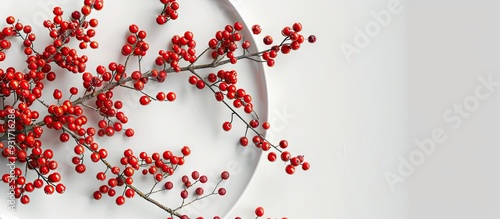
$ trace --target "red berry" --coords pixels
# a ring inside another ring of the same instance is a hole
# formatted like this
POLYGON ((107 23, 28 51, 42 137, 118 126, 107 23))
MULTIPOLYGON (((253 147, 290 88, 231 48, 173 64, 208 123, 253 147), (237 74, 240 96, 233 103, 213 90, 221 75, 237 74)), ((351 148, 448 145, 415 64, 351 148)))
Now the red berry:
POLYGON ((255 209, 255 213, 257 217, 262 217, 264 214, 264 208, 262 207, 258 207, 255 209))
POLYGON ((161 25, 166 23, 167 22, 167 18, 163 15, 158 15, 156 19, 157 24, 160 24, 161 25))
POLYGON ((116 204, 119 205, 123 205, 125 202, 125 197, 121 196, 118 196, 116 199, 116 204))
POLYGON ((285 169, 287 174, 291 175, 295 173, 295 167, 289 164, 290 165, 287 165, 285 169))
POLYGON ((191 151, 189 147, 188 146, 184 146, 181 150, 181 153, 185 156, 186 156, 190 155, 191 151))
POLYGON ((233 25, 235 30, 240 31, 243 29, 243 24, 241 22, 237 22, 233 25))
POLYGON ((288 147, 288 141, 286 140, 281 140, 279 144, 281 148, 285 149, 286 148, 288 147))
POLYGON ((257 35, 261 33, 262 29, 261 29, 260 25, 254 25, 253 24, 252 29, 253 34, 257 35))
POLYGON ((297 22, 298 23, 294 23, 293 26, 292 25, 294 31, 296 32, 300 32, 302 29, 302 24, 297 22))
POLYGON ((273 38, 272 37, 268 35, 269 36, 265 36, 263 40, 263 41, 265 45, 269 45, 273 43, 273 38))
POLYGON ((75 166, 75 168, 76 172, 80 173, 84 173, 86 169, 86 166, 83 164, 79 164, 75 166))
POLYGON ((151 101, 151 100, 148 96, 144 95, 142 96, 141 96, 140 100, 140 104, 143 105, 148 105, 151 101))
POLYGON ((93 194, 93 198, 97 200, 100 200, 102 198, 102 194, 98 191, 95 191, 93 194))
POLYGON ((302 169, 305 170, 305 171, 310 169, 310 164, 307 162, 303 162, 302 165, 302 169))
POLYGON ((156 99, 160 101, 164 101, 166 98, 166 96, 164 92, 158 92, 156 96, 156 99))
POLYGON ((132 33, 137 33, 139 30, 137 25, 133 24, 129 26, 129 31, 132 33))
POLYGON ((229 122, 227 121, 223 123, 222 127, 224 131, 230 131, 232 127, 232 124, 229 122))
POLYGON ((166 97, 167 97, 167 100, 171 102, 175 100, 176 98, 176 94, 173 92, 169 92, 166 97))
POLYGON ((308 38, 308 42, 311 43, 315 43, 316 41, 316 36, 314 35, 310 35, 308 38))
POLYGON ((226 189, 224 188, 220 188, 218 189, 218 193, 220 196, 224 196, 226 193, 226 189))
POLYGON ((128 137, 132 137, 134 134, 134 130, 132 128, 128 128, 127 130, 126 128, 125 135, 128 137))
POLYGON ((291 156, 291 154, 287 151, 285 151, 281 153, 281 159, 286 162, 290 160, 291 156))
POLYGON ((271 162, 272 162, 276 161, 277 157, 276 153, 272 152, 270 152, 267 157, 267 159, 271 162))
POLYGON ((249 141, 247 140, 249 139, 245 136, 244 136, 239 139, 239 143, 243 146, 247 146, 249 141))
POLYGON ((270 124, 268 122, 264 122, 262 125, 263 129, 267 130, 268 129, 270 128, 270 124))
POLYGON ((204 81, 200 80, 199 79, 196 83, 196 87, 199 89, 203 89, 205 86, 205 85, 204 81))
POLYGON ((224 171, 221 173, 221 177, 223 180, 227 180, 228 179, 230 175, 228 171, 224 171))

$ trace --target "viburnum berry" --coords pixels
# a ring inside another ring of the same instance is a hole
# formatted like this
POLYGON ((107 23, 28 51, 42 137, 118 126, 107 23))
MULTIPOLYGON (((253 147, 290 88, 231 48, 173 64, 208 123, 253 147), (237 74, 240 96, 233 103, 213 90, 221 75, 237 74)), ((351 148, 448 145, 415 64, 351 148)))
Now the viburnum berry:
POLYGON ((146 95, 142 95, 144 96, 141 96, 139 101, 141 105, 148 105, 151 101, 150 97, 146 95))
POLYGON ((248 138, 245 136, 244 136, 240 138, 239 141, 240 145, 245 146, 247 146, 249 141, 248 142, 248 138))
POLYGON ((310 35, 308 38, 308 42, 311 43, 315 43, 316 41, 316 36, 314 35, 310 35))
POLYGON ((119 205, 123 205, 125 202, 125 197, 121 196, 118 196, 116 199, 116 204, 119 205))
POLYGON ((226 180, 228 179, 230 175, 228 171, 223 171, 221 174, 221 179, 226 180))
POLYGON ((232 124, 229 122, 227 121, 223 123, 222 127, 224 131, 230 131, 232 127, 232 124))
POLYGON ((22 196, 21 196, 20 200, 22 204, 27 204, 31 201, 30 200, 29 196, 25 195, 24 195, 22 196))
POLYGON ((282 140, 279 142, 279 146, 284 149, 288 147, 288 141, 286 140, 282 140))
POLYGON ((203 188, 199 187, 195 190, 195 193, 199 196, 203 195, 204 191, 203 188))
POLYGON ((59 194, 63 194, 65 192, 66 188, 64 184, 59 183, 59 184, 56 185, 56 192, 59 194))
POLYGON ((75 166, 75 169, 77 173, 84 173, 86 169, 86 166, 83 164, 79 164, 75 166))
POLYGON ((267 159, 271 162, 272 162, 276 161, 277 157, 276 153, 272 152, 269 152, 268 156, 267 154, 267 159))
POLYGON ((166 188, 164 189, 171 190, 173 187, 173 183, 170 181, 168 181, 166 182, 164 187, 166 188))
POLYGON ((271 45, 273 43, 273 39, 272 37, 268 35, 269 36, 265 36, 263 39, 264 44, 267 45, 271 45))
POLYGON ((218 193, 220 196, 224 196, 226 193, 226 189, 224 188, 220 188, 218 189, 218 193))
POLYGON ((257 217, 262 217, 264 214, 264 208, 262 207, 258 207, 255 209, 255 213, 257 217))
POLYGON ((285 169, 287 174, 291 175, 295 173, 295 167, 289 164, 288 166, 287 164, 285 169))
POLYGON ((303 162, 302 165, 302 169, 306 171, 310 169, 310 164, 307 162, 303 162))
POLYGON ((169 92, 166 97, 168 101, 172 102, 173 101, 176 99, 176 94, 173 92, 169 92))
POLYGON ((102 197, 102 193, 98 191, 95 191, 93 194, 93 198, 96 200, 100 200, 102 197))
POLYGON ((191 151, 189 147, 188 146, 184 146, 181 150, 181 151, 184 156, 186 156, 190 155, 191 151))

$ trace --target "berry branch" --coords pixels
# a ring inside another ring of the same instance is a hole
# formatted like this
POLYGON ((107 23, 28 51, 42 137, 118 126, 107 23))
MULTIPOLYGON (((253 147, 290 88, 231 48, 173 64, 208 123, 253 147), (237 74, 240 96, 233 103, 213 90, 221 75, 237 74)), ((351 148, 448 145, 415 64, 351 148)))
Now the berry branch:
MULTIPOLYGON (((0 135, 2 154, 10 163, 24 164, 24 171, 17 167, 2 176, 2 181, 9 185, 15 197, 24 205, 30 202, 29 193, 42 188, 46 194, 63 193, 66 189, 52 150, 41 141, 45 129, 57 130, 61 144, 71 139, 75 141, 73 162, 76 172, 82 174, 86 172, 85 158, 94 163, 101 163, 106 171, 96 173, 97 181, 108 181, 93 193, 93 198, 99 201, 104 193, 113 198, 121 186, 123 193, 115 198, 116 205, 123 205, 126 199, 137 195, 168 213, 171 217, 190 218, 180 213, 182 208, 214 195, 224 196, 227 192, 220 184, 230 176, 226 170, 221 173, 220 179, 210 193, 205 194, 203 185, 209 178, 193 170, 191 176, 182 176, 183 189, 180 194, 181 204, 175 208, 165 206, 151 196, 156 193, 173 189, 173 183, 169 180, 191 152, 188 146, 183 146, 180 157, 167 150, 149 155, 143 151, 136 157, 132 149, 125 149, 120 160, 121 168, 107 161, 108 151, 97 142, 97 137, 112 137, 120 131, 127 137, 134 137, 134 129, 122 127, 128 122, 128 118, 122 110, 123 102, 113 99, 114 93, 126 90, 141 93, 139 103, 145 107, 152 101, 173 101, 177 98, 175 92, 149 94, 143 89, 151 81, 162 84, 170 73, 190 73, 189 83, 201 90, 208 86, 217 101, 222 103, 230 112, 231 120, 222 123, 223 131, 231 131, 233 122, 241 122, 245 127, 245 132, 238 142, 243 146, 247 146, 249 142, 247 135, 252 134, 255 146, 268 153, 267 158, 272 162, 277 160, 277 152, 286 165, 285 171, 289 174, 295 174, 295 167, 301 166, 304 171, 311 167, 302 154, 294 157, 286 150, 288 143, 285 139, 276 144, 271 143, 258 129, 269 130, 270 124, 266 121, 262 122, 253 107, 252 96, 237 84, 237 71, 221 69, 204 77, 196 70, 205 69, 216 69, 245 59, 255 62, 264 62, 270 67, 274 66, 278 53, 287 54, 299 48, 306 39, 300 33, 303 27, 299 22, 282 29, 283 41, 274 46, 272 36, 263 36, 263 43, 270 48, 250 53, 251 44, 240 32, 244 28, 242 23, 236 22, 215 33, 215 37, 208 41, 208 47, 198 54, 195 49, 196 43, 193 32, 187 31, 182 35, 174 35, 171 40, 172 46, 167 50, 159 50, 155 63, 157 68, 143 71, 142 60, 150 49, 146 39, 147 33, 134 24, 129 26, 129 34, 121 50, 125 59, 123 64, 114 62, 96 67, 95 73, 88 72, 86 64, 89 58, 85 55, 79 56, 77 52, 88 48, 98 49, 98 43, 90 38, 95 37, 98 20, 90 17, 92 12, 103 10, 104 0, 84 0, 80 10, 73 11, 66 22, 62 17, 64 12, 59 6, 53 9, 54 19, 42 22, 53 42, 42 51, 35 51, 34 46, 36 35, 30 26, 23 24, 12 16, 6 18, 7 25, 0 33, 0 62, 6 59, 5 50, 11 49, 11 39, 18 37, 23 41, 23 51, 26 56, 27 69, 24 73, 10 66, 5 70, 0 68, 0 89, 2 101, 0 135), (50 98, 43 94, 45 85, 53 83, 57 75, 52 69, 53 64, 59 66, 61 70, 81 75, 83 94, 75 87, 70 87, 68 99, 63 98, 63 91, 55 89, 50 98), (142 190, 133 184, 135 171, 152 176, 153 185, 148 189, 142 190), (84 107, 101 117, 95 126, 91 125, 84 107), (137 58, 138 70, 132 71, 127 69, 131 58, 137 58), (34 109, 37 102, 47 110, 44 115, 34 109), (212 59, 209 63, 198 64, 199 59, 207 55, 212 59), (36 172, 36 178, 31 182, 26 174, 30 171, 36 172), (71 39, 79 42, 76 49, 68 46, 71 39), (189 194, 194 191, 195 198, 188 200, 189 194), (234 54, 242 50, 241 56, 234 54), (163 184, 163 188, 155 189, 163 184), (238 121, 233 121, 235 115, 238 121)), ((178 18, 179 3, 174 0, 160 0, 163 9, 156 19, 157 24, 162 25, 178 18)), ((255 36, 262 32, 260 25, 253 25, 251 31, 255 36)), ((263 216, 263 207, 258 207, 255 211, 257 218, 263 216)), ((312 34, 307 39, 311 44, 317 40, 312 34)))

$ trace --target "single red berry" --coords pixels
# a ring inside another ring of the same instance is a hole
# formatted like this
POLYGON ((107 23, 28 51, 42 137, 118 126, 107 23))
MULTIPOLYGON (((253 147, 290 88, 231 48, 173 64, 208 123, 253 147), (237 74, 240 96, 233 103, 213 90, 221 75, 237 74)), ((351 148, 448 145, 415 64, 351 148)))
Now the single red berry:
POLYGON ((129 26, 129 31, 132 33, 137 33, 139 30, 138 26, 134 24, 133 24, 129 26))
POLYGON ((243 24, 241 22, 237 22, 233 25, 235 30, 240 31, 243 29, 243 24))
POLYGON ((232 127, 232 124, 229 122, 227 121, 223 123, 222 127, 224 131, 230 131, 232 127))
POLYGON ((143 105, 148 105, 151 101, 151 100, 148 96, 144 95, 142 96, 141 96, 140 100, 140 104, 143 105))
POLYGON ((14 24, 16 20, 15 19, 13 16, 8 16, 6 19, 7 24, 14 24))
POLYGON ((128 128, 127 130, 126 128, 125 135, 128 137, 132 137, 134 134, 134 130, 132 128, 128 128))
POLYGON ((257 128, 259 125, 259 121, 255 119, 254 119, 249 122, 251 123, 249 123, 252 128, 257 128))
POLYGON ((64 184, 59 183, 59 184, 56 185, 56 192, 59 194, 63 194, 65 192, 66 188, 64 184))
POLYGON ((302 24, 298 22, 296 23, 294 23, 293 26, 292 25, 294 31, 296 32, 300 32, 302 29, 302 24))
POLYGON ((269 45, 273 43, 273 38, 270 36, 268 35, 264 37, 263 41, 265 45, 269 45))
POLYGON ((170 190, 173 188, 173 183, 170 181, 169 181, 165 183, 165 189, 170 190))
POLYGON ((287 165, 285 169, 287 174, 291 175, 295 173, 295 167, 289 164, 290 165, 287 165))
POLYGON ((223 180, 227 180, 228 179, 230 175, 228 171, 224 171, 221 173, 221 177, 223 180))
POLYGON ((180 194, 181 198, 186 199, 188 196, 188 191, 186 190, 182 190, 180 194))
POLYGON ((181 151, 184 156, 186 156, 190 155, 191 151, 189 147, 188 146, 184 146, 181 150, 181 151))
POLYGON ((75 168, 76 172, 80 173, 84 173, 86 169, 86 166, 83 164, 79 164, 75 166, 75 168))
POLYGON ((167 21, 167 20, 166 16, 162 15, 158 15, 156 19, 157 24, 161 25, 166 23, 167 21))
POLYGON ((54 193, 54 187, 51 185, 46 185, 44 188, 44 192, 49 195, 54 193))
POLYGON ((160 101, 164 101, 166 98, 166 94, 163 92, 158 92, 156 96, 156 99, 160 101))
POLYGON ((276 161, 277 157, 276 153, 272 152, 270 152, 267 157, 267 159, 271 162, 272 162, 276 161))
POLYGON ((204 81, 200 80, 198 80, 196 84, 196 86, 198 89, 202 89, 206 86, 205 85, 204 81))
POLYGON ((102 193, 98 191, 95 191, 93 194, 93 198, 97 200, 100 200, 102 197, 102 193))
POLYGON ((286 162, 290 160, 291 156, 291 154, 287 151, 285 151, 281 153, 281 159, 286 162))
POLYGON ((195 191, 198 196, 199 196, 203 195, 204 191, 203 188, 199 187, 195 190, 195 191))
POLYGON ((239 143, 243 146, 247 146, 249 141, 247 140, 249 139, 245 136, 244 136, 239 139, 239 143))
POLYGON ((172 102, 173 101, 176 99, 176 94, 173 92, 169 92, 166 97, 168 101, 172 102))
POLYGON ((305 171, 310 169, 310 164, 307 162, 303 162, 302 165, 302 169, 305 170, 305 171))
POLYGON ((268 129, 270 128, 270 124, 268 122, 264 122, 262 125, 263 129, 267 130, 268 129))
POLYGON ((204 175, 200 176, 200 179, 199 179, 201 183, 206 183, 208 181, 208 177, 204 175))
POLYGON ((118 196, 116 199, 116 204, 119 205, 123 205, 125 202, 125 197, 121 196, 118 196))
POLYGON ((29 196, 25 195, 24 195, 22 196, 21 196, 20 200, 22 204, 27 204, 31 201, 30 200, 29 196))
POLYGON ((258 207, 255 209, 255 213, 257 217, 262 217, 264 214, 264 208, 262 207, 258 207))
POLYGON ((194 76, 190 76, 188 81, 189 81, 190 84, 195 85, 196 85, 199 79, 197 78, 199 77, 194 76))
POLYGON ((314 35, 310 35, 308 38, 308 42, 311 43, 315 43, 316 41, 316 36, 314 35))
POLYGON ((226 189, 224 188, 220 188, 218 189, 218 193, 220 196, 224 196, 226 193, 226 189))
POLYGON ((288 147, 288 141, 286 140, 281 140, 279 144, 281 148, 285 149, 286 148, 288 147))
POLYGON ((56 99, 61 99, 62 97, 62 93, 59 89, 55 89, 53 93, 53 97, 56 99))
POLYGON ((261 29, 260 25, 254 25, 253 24, 252 29, 253 34, 257 35, 261 33, 262 29, 261 29))
POLYGON ((194 180, 198 180, 200 176, 198 171, 193 171, 191 175, 191 176, 194 180))

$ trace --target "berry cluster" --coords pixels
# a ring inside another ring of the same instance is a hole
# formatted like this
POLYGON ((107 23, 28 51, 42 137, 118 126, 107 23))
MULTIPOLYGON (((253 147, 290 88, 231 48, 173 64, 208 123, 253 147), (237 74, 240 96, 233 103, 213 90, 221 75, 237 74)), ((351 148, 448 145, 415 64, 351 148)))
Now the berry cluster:
MULTIPOLYGON (((236 58, 234 53, 239 46, 235 43, 241 41, 243 37, 240 32, 244 27, 241 22, 237 22, 233 25, 226 25, 224 29, 216 32, 215 37, 209 40, 208 45, 213 51, 212 51, 211 55, 213 59, 217 59, 217 58, 225 55, 230 61, 233 65, 237 62, 237 58, 236 58)), ((248 49, 250 46, 250 41, 244 41, 242 45, 244 49, 248 49)))
POLYGON ((162 10, 161 14, 158 15, 156 19, 157 24, 162 25, 166 23, 170 20, 175 20, 178 18, 178 14, 177 11, 179 8, 179 3, 174 0, 160 0, 161 3, 164 4, 163 10, 162 10))
POLYGON ((175 35, 171 38, 172 45, 171 50, 166 51, 162 50, 158 51, 159 56, 157 57, 155 62, 157 66, 162 66, 164 70, 170 68, 179 73, 181 69, 179 61, 183 59, 184 60, 190 63, 194 63, 197 59, 195 47, 196 47, 196 41, 194 40, 194 36, 192 32, 186 31, 183 36, 175 35))
MULTIPOLYGON (((302 26, 299 22, 281 30, 284 38, 280 44, 274 46, 272 36, 264 36, 263 41, 268 49, 250 54, 251 42, 244 39, 241 32, 244 27, 242 23, 236 22, 215 33, 215 37, 209 40, 207 49, 200 54, 196 53, 196 43, 193 32, 187 31, 182 35, 175 35, 171 38, 172 46, 167 50, 159 50, 153 69, 142 71, 141 61, 149 49, 149 45, 145 40, 147 33, 134 24, 129 25, 127 36, 120 52, 126 59, 123 63, 115 62, 96 66, 95 72, 87 71, 88 56, 76 52, 87 48, 98 49, 98 43, 91 39, 96 35, 97 19, 89 19, 90 13, 103 9, 103 0, 84 0, 82 8, 71 13, 68 20, 63 19, 63 9, 54 6, 52 19, 43 22, 43 26, 48 30, 51 43, 45 46, 43 51, 36 51, 33 46, 37 37, 31 27, 18 21, 11 15, 6 18, 7 26, 2 28, 0 34, 0 62, 6 59, 5 51, 12 48, 12 38, 22 38, 22 50, 26 56, 26 71, 19 71, 11 66, 5 69, 0 68, 0 86, 4 107, 0 111, 2 140, 8 140, 8 145, 0 144, 1 153, 10 163, 25 165, 25 171, 18 167, 2 175, 2 180, 12 188, 12 194, 24 204, 30 203, 29 193, 42 188, 46 194, 63 193, 66 189, 50 146, 43 145, 41 139, 45 128, 58 132, 60 142, 65 143, 73 139, 76 143, 73 149, 74 155, 71 160, 77 173, 86 173, 86 157, 92 162, 104 165, 105 170, 94 174, 97 180, 106 183, 100 186, 93 194, 94 199, 102 199, 103 195, 115 198, 116 205, 124 205, 127 198, 140 197, 166 211, 170 217, 190 218, 178 212, 186 206, 213 195, 224 196, 227 192, 221 183, 229 178, 229 173, 223 170, 215 188, 206 189, 208 177, 196 171, 177 180, 173 178, 177 168, 185 163, 185 157, 191 155, 191 147, 183 146, 180 155, 175 155, 169 150, 149 154, 142 150, 137 157, 131 149, 125 149, 117 166, 108 161, 108 150, 97 142, 98 137, 116 137, 120 131, 127 137, 134 137, 134 129, 123 127, 129 120, 122 108, 124 103, 114 96, 115 92, 127 91, 142 93, 138 103, 146 107, 152 101, 173 101, 177 99, 175 92, 161 92, 151 95, 144 92, 146 84, 165 81, 169 72, 185 72, 191 74, 187 81, 201 90, 210 89, 217 101, 225 105, 231 112, 231 119, 222 123, 222 130, 230 132, 235 118, 246 126, 245 134, 238 141, 243 146, 248 146, 250 137, 253 144, 266 153, 269 161, 274 162, 280 158, 285 164, 285 172, 292 175, 298 166, 307 171, 310 167, 303 155, 293 156, 287 151, 288 143, 285 139, 274 145, 260 132, 271 128, 270 122, 260 120, 252 102, 253 98, 238 84, 238 71, 220 69, 203 76, 195 70, 206 68, 214 69, 224 64, 236 64, 239 59, 247 59, 258 62, 265 62, 272 67, 279 51, 284 54, 299 49, 305 38, 301 34, 302 26), (43 95, 45 86, 56 82, 56 72, 82 73, 80 78, 84 93, 78 87, 71 87, 68 94, 59 89, 54 89, 50 95, 43 95), (177 208, 166 207, 150 197, 154 193, 172 189, 178 180, 182 183, 180 195, 182 202, 177 208), (134 182, 138 170, 143 177, 150 177, 153 185, 149 190, 140 190, 134 182), (212 63, 198 64, 198 59, 209 50, 212 63), (135 70, 127 69, 129 58, 138 58, 139 68, 135 70), (28 179, 26 171, 36 172, 36 178, 28 179), (46 107, 42 115, 31 106, 46 107), (77 48, 73 48, 68 44, 73 39, 79 42, 77 48), (89 118, 97 118, 98 122, 89 122, 89 118), (84 112, 83 108, 89 109, 91 113, 84 112)), ((179 3, 174 0, 159 0, 163 5, 162 13, 155 19, 159 25, 178 18, 179 3)), ((257 217, 264 216, 264 209, 260 206, 254 211, 257 217)), ((253 34, 260 34, 262 30, 258 24, 251 28, 253 34)), ((313 34, 306 39, 311 43, 317 41, 313 34)))

